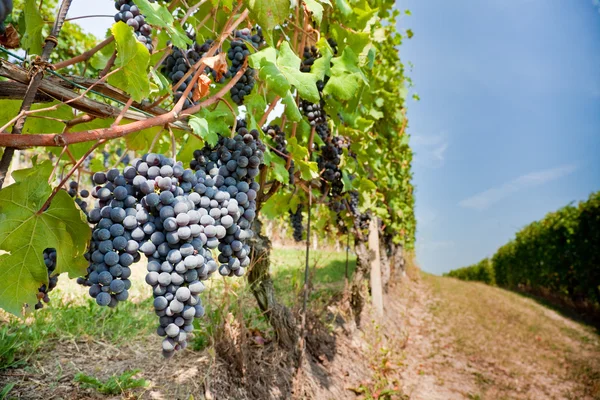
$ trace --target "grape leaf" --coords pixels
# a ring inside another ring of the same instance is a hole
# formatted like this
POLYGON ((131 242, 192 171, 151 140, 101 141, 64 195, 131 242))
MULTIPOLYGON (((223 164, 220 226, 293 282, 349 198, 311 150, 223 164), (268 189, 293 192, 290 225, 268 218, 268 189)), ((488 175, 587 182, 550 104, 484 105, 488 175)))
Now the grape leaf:
POLYGON ((150 56, 147 48, 134 37, 133 28, 120 21, 112 26, 111 30, 115 38, 118 55, 114 64, 122 70, 111 75, 108 79, 109 83, 129 93, 135 101, 140 102, 147 97, 150 91, 150 84, 147 73, 150 56))
POLYGON ((302 116, 299 110, 295 100, 291 93, 289 90, 285 97, 282 98, 282 102, 285 106, 285 115, 293 122, 298 122, 302 120, 302 116))
POLYGON ((319 178, 318 163, 314 162, 297 161, 296 164, 301 173, 302 180, 308 181, 319 178))
POLYGON ((267 88, 270 89, 278 95, 284 98, 291 88, 291 86, 287 79, 277 67, 276 65, 268 61, 263 61, 262 66, 259 72, 259 78, 265 82, 266 82, 267 88))
POLYGON ((250 55, 248 58, 249 65, 255 69, 259 69, 262 65, 265 60, 274 64, 277 62, 277 52, 275 48, 271 47, 268 47, 260 51, 250 55))
POLYGON ((292 198, 292 194, 283 192, 277 192, 266 201, 262 206, 260 210, 261 215, 268 219, 274 219, 279 217, 287 211, 289 205, 292 198))
POLYGON ((218 142, 218 137, 217 133, 209 127, 208 121, 204 118, 195 116, 191 116, 188 123, 196 135, 200 136, 204 140, 210 145, 213 146, 218 142))
POLYGON ((290 0, 245 0, 246 3, 254 19, 262 28, 270 32, 276 26, 284 21, 289 15, 291 3, 290 0))
POLYGON ((83 256, 86 251, 91 232, 83 214, 77 207, 66 191, 59 191, 46 211, 37 213, 53 190, 47 182, 52 170, 52 164, 48 161, 31 168, 13 172, 14 184, 0 190, 0 249, 9 253, 0 255, 0 307, 16 315, 20 313, 25 303, 32 305, 37 302, 36 294, 40 285, 48 283, 47 271, 43 259, 43 250, 54 247, 57 251, 57 262, 56 273, 68 272, 70 277, 82 276, 86 273, 87 262, 83 256))
POLYGON ((141 151, 149 149, 154 139, 158 133, 162 130, 164 135, 168 135, 168 131, 164 130, 162 126, 154 127, 138 131, 126 136, 125 139, 128 149, 133 150, 139 150, 141 151))
POLYGON ((188 45, 192 44, 192 40, 187 36, 181 27, 176 27, 174 24, 175 21, 171 12, 167 8, 166 6, 162 6, 157 3, 151 3, 147 0, 136 0, 135 3, 139 8, 142 14, 144 15, 147 22, 152 25, 164 28, 168 34, 174 46, 184 48, 188 45))
POLYGON ((344 100, 351 100, 356 94, 361 85, 361 82, 368 83, 358 64, 358 59, 355 54, 350 48, 346 47, 341 56, 332 59, 333 65, 331 69, 331 77, 323 91, 326 94, 330 94, 339 99, 344 100))
POLYGON ((345 0, 335 0, 336 5, 336 9, 339 10, 344 17, 347 18, 352 15, 352 9, 349 3, 345 0))
POLYGON ((263 96, 258 93, 253 93, 245 97, 244 104, 248 113, 252 115, 263 115, 267 107, 266 102, 263 96))
POLYGON ((270 160, 271 158, 271 165, 273 168, 271 171, 273 175, 273 178, 282 183, 288 183, 289 179, 289 173, 286 168, 286 160, 276 154, 272 154, 270 160))
POLYGON ((26 29, 25 33, 21 40, 21 46, 30 54, 34 54, 41 55, 44 41, 42 31, 45 25, 36 0, 26 0, 23 11, 26 29))
POLYGON ((317 23, 319 25, 320 25, 322 20, 323 14, 323 7, 318 1, 314 0, 303 0, 304 3, 307 9, 311 12, 314 19, 317 23))
POLYGON ((333 56, 333 52, 329 44, 326 39, 323 37, 317 42, 316 46, 319 50, 321 57, 317 58, 314 62, 311 68, 311 74, 315 75, 318 80, 323 80, 325 76, 330 74, 331 60, 333 56))
POLYGON ((296 88, 301 98, 315 103, 319 102, 320 98, 318 90, 316 86, 317 78, 316 76, 309 73, 304 73, 300 71, 301 60, 294 52, 291 48, 288 42, 282 42, 277 60, 277 64, 282 74, 287 78, 288 82, 296 88))

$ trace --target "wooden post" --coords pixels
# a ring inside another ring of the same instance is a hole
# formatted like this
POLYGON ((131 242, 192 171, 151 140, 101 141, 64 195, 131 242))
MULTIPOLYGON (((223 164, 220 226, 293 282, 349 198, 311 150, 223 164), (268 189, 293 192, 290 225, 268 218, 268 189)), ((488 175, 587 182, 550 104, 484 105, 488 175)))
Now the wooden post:
POLYGON ((373 305, 376 312, 379 317, 383 317, 383 297, 382 286, 380 248, 379 241, 378 218, 375 217, 370 220, 369 231, 368 244, 371 255, 370 282, 371 288, 371 293, 373 305))

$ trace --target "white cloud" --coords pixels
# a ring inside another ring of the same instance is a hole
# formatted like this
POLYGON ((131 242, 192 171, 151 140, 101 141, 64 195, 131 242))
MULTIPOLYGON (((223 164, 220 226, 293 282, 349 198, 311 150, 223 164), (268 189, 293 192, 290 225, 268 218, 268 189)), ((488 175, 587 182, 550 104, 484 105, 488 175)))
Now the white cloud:
POLYGON ((558 179, 568 175, 575 171, 577 167, 573 165, 565 165, 559 167, 528 173, 501 185, 497 187, 494 187, 458 202, 461 207, 483 210, 488 208, 492 205, 514 193, 527 188, 541 185, 558 179))
POLYGON ((447 148, 448 149, 449 145, 446 133, 444 132, 436 135, 415 135, 411 137, 411 145, 415 152, 415 162, 431 168, 438 168, 444 165, 447 148))

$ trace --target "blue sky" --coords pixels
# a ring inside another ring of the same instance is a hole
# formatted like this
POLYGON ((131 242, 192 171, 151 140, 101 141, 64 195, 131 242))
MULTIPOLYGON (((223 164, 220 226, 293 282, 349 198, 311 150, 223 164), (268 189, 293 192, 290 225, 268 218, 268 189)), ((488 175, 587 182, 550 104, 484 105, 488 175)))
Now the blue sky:
MULTIPOLYGON (((572 201, 586 198, 591 192, 600 188, 600 2, 595 0, 399 0, 400 10, 411 9, 412 15, 401 19, 401 29, 411 28, 416 35, 401 47, 402 60, 415 64, 411 74, 421 101, 408 103, 409 129, 416 154, 414 162, 418 224, 417 255, 422 268, 436 274, 479 261, 483 257, 491 255, 523 226, 572 201)), ((111 2, 75 0, 68 17, 113 13, 111 2)), ((102 37, 112 22, 112 18, 95 18, 79 21, 86 30, 102 37)))
POLYGON ((419 264, 426 271, 440 273, 476 262, 492 254, 523 226, 572 201, 585 199, 592 191, 600 190, 600 12, 595 0, 456 0, 451 2, 440 0, 399 0, 398 9, 410 9, 412 15, 401 18, 400 28, 411 28, 415 35, 404 43, 400 51, 404 62, 415 64, 410 74, 421 100, 408 102, 409 131, 415 154, 414 164, 418 226, 417 253, 419 264))

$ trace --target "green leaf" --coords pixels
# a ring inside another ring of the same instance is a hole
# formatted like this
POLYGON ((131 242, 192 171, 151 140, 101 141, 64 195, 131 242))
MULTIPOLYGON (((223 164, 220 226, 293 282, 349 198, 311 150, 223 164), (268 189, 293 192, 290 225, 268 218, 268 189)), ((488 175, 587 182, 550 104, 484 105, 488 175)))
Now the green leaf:
POLYGON ((257 93, 253 93, 245 97, 244 101, 244 105, 246 106, 247 113, 254 115, 258 115, 262 116, 267 108, 266 102, 264 98, 261 94, 257 93))
POLYGON ((0 255, 0 307, 14 314, 19 314, 25 303, 32 305, 37 302, 37 289, 48 282, 47 270, 43 260, 43 250, 54 247, 57 251, 57 274, 68 272, 71 278, 85 274, 88 263, 83 256, 86 251, 91 232, 83 214, 64 190, 59 191, 46 211, 36 214, 53 190, 47 182, 53 167, 51 162, 47 161, 32 168, 13 172, 14 184, 0 190, 0 249, 9 253, 0 255))
POLYGON ((314 0, 303 0, 304 4, 305 4, 307 9, 311 12, 314 19, 317 23, 317 25, 320 25, 322 20, 323 14, 323 7, 318 1, 314 0))
POLYGON ((323 37, 317 42, 316 46, 319 50, 321 57, 315 60, 311 68, 311 74, 315 75, 318 80, 323 80, 326 75, 330 75, 331 61, 333 56, 333 52, 331 48, 326 39, 323 37))
POLYGON ((335 0, 336 5, 336 9, 339 10, 344 17, 347 18, 352 15, 353 11, 352 12, 352 8, 349 3, 345 0, 335 0))
POLYGON ((43 29, 45 25, 42 16, 39 11, 38 5, 36 0, 26 0, 23 12, 26 26, 26 31, 21 40, 20 45, 30 54, 34 54, 41 55, 43 48, 44 39, 43 36, 43 29))
POLYGON ((316 103, 320 100, 320 98, 316 83, 318 79, 315 75, 308 73, 304 73, 300 71, 301 60, 294 52, 291 48, 288 42, 283 42, 277 59, 277 63, 279 69, 289 82, 292 85, 297 89, 301 98, 316 103))
POLYGON ((292 194, 279 191, 268 199, 262 206, 260 210, 261 215, 265 216, 268 219, 274 219, 279 217, 287 211, 289 205, 291 200, 292 194))
POLYGON ((275 153, 271 158, 271 165, 273 168, 271 171, 273 175, 274 179, 275 179, 282 183, 287 184, 289 181, 289 173, 286 168, 286 160, 275 153))
POLYGON ((184 48, 188 45, 192 44, 192 40, 188 37, 183 29, 179 26, 174 25, 175 21, 172 14, 165 5, 163 6, 156 2, 151 3, 147 0, 136 0, 135 3, 139 8, 141 12, 145 17, 145 21, 151 25, 164 28, 167 32, 174 46, 184 48))
POLYGON ((346 47, 341 56, 332 59, 333 65, 331 69, 331 77, 324 89, 323 93, 332 95, 341 100, 350 100, 357 94, 362 82, 368 82, 358 65, 358 59, 352 50, 346 47))
POLYGON ((146 47, 136 39, 133 32, 133 28, 121 22, 113 25, 111 30, 115 38, 118 55, 114 64, 122 70, 111 75, 108 79, 109 83, 129 93, 135 101, 140 102, 147 97, 150 91, 150 84, 147 73, 150 56, 146 47))
POLYGON ((261 27, 269 32, 279 24, 281 24, 288 16, 290 12, 290 8, 291 4, 290 0, 245 0, 244 2, 246 3, 251 13, 253 18, 261 27))
POLYGON ((298 144, 297 137, 291 138, 291 137, 287 140, 288 142, 287 147, 288 151, 292 154, 294 161, 300 161, 307 160, 309 156, 308 149, 298 144))
POLYGON ((115 43, 113 42, 106 46, 98 52, 89 60, 89 64, 95 69, 99 71, 104 69, 111 57, 115 50, 115 43))
MULTIPOLYGON (((149 149, 153 141, 156 136, 163 128, 162 126, 154 127, 138 131, 128 135, 125 138, 126 144, 128 149, 132 150, 136 150, 143 151, 149 149)), ((168 131, 164 130, 163 134, 167 134, 168 136, 168 131)))
POLYGON ((199 136, 211 146, 217 145, 218 140, 218 135, 215 131, 210 129, 208 121, 204 118, 201 117, 191 116, 188 122, 195 134, 199 136))
POLYGON ((277 60, 277 50, 273 47, 268 47, 260 51, 250 55, 248 58, 248 62, 251 67, 256 69, 260 69, 264 62, 268 62, 276 64, 277 60))
POLYGON ((291 86, 286 77, 282 73, 276 65, 268 61, 264 61, 262 66, 259 72, 259 78, 266 82, 267 88, 271 90, 281 97, 283 97, 288 93, 291 88, 291 86))
POLYGON ((282 102, 285 107, 285 114, 289 119, 290 121, 294 122, 298 122, 302 120, 302 115, 299 110, 295 100, 291 93, 289 90, 285 97, 282 98, 282 102))
POLYGON ((308 181, 319 178, 318 164, 315 162, 296 161, 296 165, 301 172, 301 176, 304 181, 308 181))

